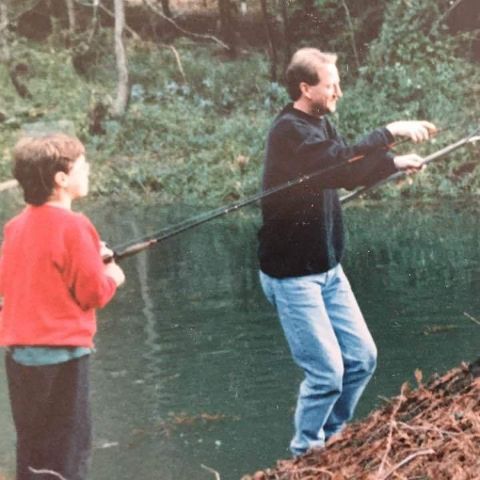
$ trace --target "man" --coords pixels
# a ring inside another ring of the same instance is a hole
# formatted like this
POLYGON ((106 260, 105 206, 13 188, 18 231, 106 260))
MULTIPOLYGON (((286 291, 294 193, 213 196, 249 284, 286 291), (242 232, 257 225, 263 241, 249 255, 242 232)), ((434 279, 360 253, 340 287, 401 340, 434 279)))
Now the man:
POLYGON ((373 131, 357 144, 348 146, 325 115, 335 111, 337 102, 342 96, 335 55, 323 53, 314 48, 304 48, 295 53, 286 72, 287 87, 293 103, 287 105, 274 121, 268 137, 263 182, 265 190, 312 172, 329 168, 325 174, 265 198, 262 202, 263 224, 259 232, 260 281, 266 296, 276 309, 294 360, 303 369, 305 377, 300 387, 295 416, 295 434, 289 447, 296 456, 311 448, 324 446, 326 440, 339 431, 352 416, 356 405, 375 368, 376 362, 376 348, 340 263, 344 248, 344 238, 341 210, 336 188, 352 188, 374 182, 399 170, 414 171, 421 168, 421 158, 414 154, 394 156, 387 149, 396 137, 406 137, 415 142, 426 140, 437 130, 434 125, 425 121, 399 121, 373 131), (347 165, 349 159, 357 159, 347 165))

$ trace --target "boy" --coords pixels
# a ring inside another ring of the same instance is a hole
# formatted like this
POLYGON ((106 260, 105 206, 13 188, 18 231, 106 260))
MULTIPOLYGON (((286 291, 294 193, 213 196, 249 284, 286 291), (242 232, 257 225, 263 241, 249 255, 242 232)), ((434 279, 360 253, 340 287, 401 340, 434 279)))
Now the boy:
POLYGON ((91 448, 91 421, 89 395, 88 362, 96 329, 95 308, 106 306, 125 279, 123 272, 114 262, 103 265, 100 239, 93 225, 84 215, 70 211, 72 201, 87 195, 89 170, 84 147, 77 138, 61 134, 53 134, 36 138, 28 137, 20 140, 14 149, 14 175, 23 190, 26 208, 5 225, 0 261, 0 296, 4 298, 0 321, 0 345, 6 346, 6 366, 11 407, 17 435, 17 480, 36 480, 60 475, 67 480, 86 480, 91 448))

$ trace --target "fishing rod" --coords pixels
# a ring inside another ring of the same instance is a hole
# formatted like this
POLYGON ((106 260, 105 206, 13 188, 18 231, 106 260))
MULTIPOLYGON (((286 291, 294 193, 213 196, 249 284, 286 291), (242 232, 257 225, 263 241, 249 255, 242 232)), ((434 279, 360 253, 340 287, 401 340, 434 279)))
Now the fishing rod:
MULTIPOLYGON (((253 195, 245 199, 216 209, 186 220, 177 224, 172 227, 168 227, 142 239, 113 248, 113 257, 108 257, 103 260, 109 261, 113 258, 116 261, 122 260, 127 257, 134 255, 160 242, 214 219, 244 207, 276 193, 295 186, 335 170, 349 165, 365 157, 365 153, 351 158, 343 162, 315 171, 253 195)), ((436 152, 425 158, 423 164, 429 163, 472 141, 473 137, 478 134, 478 130, 472 134, 436 152)), ((340 199, 341 203, 345 203, 373 188, 379 186, 384 183, 401 177, 404 172, 397 172, 386 179, 370 186, 359 189, 345 196, 340 199)), ((389 149, 409 140, 404 138, 403 140, 387 146, 385 148, 389 149)), ((439 132, 447 129, 437 130, 439 132)))
MULTIPOLYGON (((425 157, 421 163, 423 167, 434 161, 469 143, 473 143, 480 139, 480 128, 479 128, 469 135, 446 147, 425 157)), ((403 171, 399 171, 386 178, 372 184, 360 188, 341 197, 340 201, 342 204, 352 200, 364 194, 369 191, 381 186, 391 181, 398 180, 405 177, 407 174, 403 171)))
MULTIPOLYGON (((108 261, 112 258, 116 260, 120 260, 144 250, 153 245, 192 228, 256 202, 266 197, 281 191, 295 186, 332 171, 353 163, 365 157, 363 153, 347 160, 313 172, 294 179, 258 193, 232 204, 226 205, 191 218, 177 224, 172 227, 168 227, 142 239, 119 246, 113 249, 114 254, 113 257, 105 257, 104 261, 108 261)), ((404 139, 383 147, 387 150, 396 146, 409 140, 410 139, 404 139)))

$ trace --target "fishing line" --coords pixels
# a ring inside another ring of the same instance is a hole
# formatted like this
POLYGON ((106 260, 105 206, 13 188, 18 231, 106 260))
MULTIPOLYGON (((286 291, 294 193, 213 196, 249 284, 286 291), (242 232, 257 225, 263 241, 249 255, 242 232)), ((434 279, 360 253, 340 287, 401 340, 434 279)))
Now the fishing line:
MULTIPOLYGON (((315 171, 253 195, 237 202, 229 204, 193 217, 172 226, 165 228, 135 241, 128 242, 113 249, 115 260, 120 260, 144 250, 160 242, 214 219, 240 209, 257 201, 281 191, 311 180, 312 179, 349 165, 365 157, 364 153, 351 158, 343 162, 315 171)), ((479 128, 470 135, 424 158, 423 164, 425 165, 472 141, 479 133, 479 128)), ((405 176, 405 172, 398 172, 376 183, 356 190, 340 198, 340 203, 346 203, 374 188, 405 176)), ((386 149, 390 149, 410 140, 404 139, 385 147, 386 149)), ((438 130, 435 136, 453 128, 447 127, 438 130)))
MULTIPOLYGON (((244 207, 273 194, 308 181, 312 179, 353 163, 365 157, 365 155, 358 155, 340 163, 326 167, 294 179, 258 193, 237 202, 223 206, 218 208, 190 218, 171 227, 167 227, 150 235, 133 242, 128 243, 114 248, 114 258, 118 260, 134 254, 154 244, 176 235, 213 219, 244 207)), ((384 147, 388 150, 409 140, 407 139, 402 139, 402 140, 384 147)))
MULTIPOLYGON (((468 136, 444 148, 425 157, 422 162, 422 166, 425 166, 439 158, 457 149, 466 144, 474 142, 479 139, 480 127, 468 136)), ((387 183, 391 181, 398 180, 407 176, 406 172, 399 171, 386 178, 372 184, 360 188, 341 197, 339 202, 345 203, 354 199, 362 195, 367 192, 387 183)))

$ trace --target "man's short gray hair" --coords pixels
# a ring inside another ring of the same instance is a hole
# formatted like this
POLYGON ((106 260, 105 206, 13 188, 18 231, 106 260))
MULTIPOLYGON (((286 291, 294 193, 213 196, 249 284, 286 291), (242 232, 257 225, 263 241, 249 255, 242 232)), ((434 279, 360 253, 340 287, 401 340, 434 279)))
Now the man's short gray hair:
POLYGON ((286 79, 287 89, 291 99, 296 102, 301 95, 301 91, 299 87, 300 83, 304 82, 310 85, 316 85, 320 80, 317 71, 319 64, 336 64, 337 58, 336 54, 323 52, 315 48, 301 48, 294 53, 286 71, 286 79))

